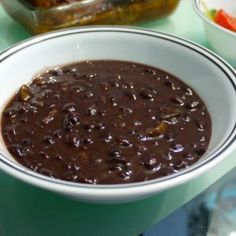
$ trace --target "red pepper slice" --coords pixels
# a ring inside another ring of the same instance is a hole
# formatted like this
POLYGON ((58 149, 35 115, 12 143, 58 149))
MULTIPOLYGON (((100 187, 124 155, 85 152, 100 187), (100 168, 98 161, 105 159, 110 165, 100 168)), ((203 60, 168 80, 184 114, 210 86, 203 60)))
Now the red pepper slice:
POLYGON ((218 10, 215 16, 215 22, 223 27, 232 31, 236 32, 236 18, 234 18, 231 16, 226 12, 222 9, 218 10))

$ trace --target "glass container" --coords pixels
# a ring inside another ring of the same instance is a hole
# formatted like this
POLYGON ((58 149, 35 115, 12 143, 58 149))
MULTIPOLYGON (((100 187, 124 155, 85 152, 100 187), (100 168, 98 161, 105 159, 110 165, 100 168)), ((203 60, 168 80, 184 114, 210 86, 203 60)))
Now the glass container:
POLYGON ((168 16, 176 9, 180 0, 76 0, 72 1, 58 0, 1 0, 3 6, 8 13, 10 15, 16 20, 27 28, 32 34, 37 34, 49 31, 70 27, 86 25, 128 25, 151 20, 157 19, 168 16), (57 2, 61 2, 58 5, 57 2))

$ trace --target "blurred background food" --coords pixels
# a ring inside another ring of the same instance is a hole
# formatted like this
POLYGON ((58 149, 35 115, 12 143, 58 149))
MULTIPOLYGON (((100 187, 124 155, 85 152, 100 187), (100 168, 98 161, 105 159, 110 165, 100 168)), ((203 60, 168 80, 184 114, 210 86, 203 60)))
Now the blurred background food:
POLYGON ((179 4, 180 0, 10 0, 2 0, 3 6, 9 15, 26 27, 32 34, 37 34, 54 30, 70 27, 86 25, 127 25, 166 17, 172 14, 179 4))

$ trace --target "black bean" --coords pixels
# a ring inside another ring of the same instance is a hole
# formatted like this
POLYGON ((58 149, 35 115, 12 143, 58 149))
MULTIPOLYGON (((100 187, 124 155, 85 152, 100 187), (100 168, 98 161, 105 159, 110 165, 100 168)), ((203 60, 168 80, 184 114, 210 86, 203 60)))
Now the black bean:
POLYGON ((63 128, 67 131, 73 130, 72 129, 74 126, 79 124, 80 122, 79 116, 78 113, 74 112, 68 114, 66 114, 63 122, 63 128))
POLYGON ((63 74, 63 72, 61 68, 57 68, 50 70, 48 73, 54 76, 59 76, 63 74))
POLYGON ((26 129, 26 133, 30 135, 34 135, 35 131, 34 133, 34 130, 30 129, 26 129))
POLYGON ((34 171, 39 172, 39 170, 42 166, 42 163, 37 163, 31 162, 31 164, 27 163, 29 164, 26 164, 28 168, 29 168, 34 171))
POLYGON ((158 168, 159 168, 160 163, 158 161, 157 157, 151 155, 151 156, 144 158, 144 160, 142 160, 141 164, 144 168, 148 170, 152 170, 158 168))
POLYGON ((140 121, 136 121, 138 120, 134 121, 134 126, 138 126, 142 125, 142 122, 140 121))
POLYGON ((117 106, 118 104, 118 99, 116 95, 108 95, 108 99, 109 99, 113 107, 117 106))
POLYGON ((98 130, 103 130, 107 127, 106 126, 105 122, 100 122, 94 125, 96 126, 94 128, 98 130))
POLYGON ((94 129, 95 127, 95 125, 91 123, 87 123, 87 122, 83 124, 83 128, 88 131, 90 131, 94 129))
POLYGON ((91 91, 89 91, 85 93, 85 98, 92 98, 94 95, 95 94, 91 91))
POLYGON ((22 141, 22 145, 27 146, 32 146, 32 141, 28 138, 24 138, 22 141))
POLYGON ((120 157, 121 155, 121 150, 118 148, 114 148, 110 150, 110 156, 115 157, 120 157))
POLYGON ((75 103, 67 103, 63 106, 62 110, 65 112, 70 112, 70 113, 75 111, 76 110, 76 106, 75 103))
POLYGON ((42 98, 50 98, 48 97, 52 94, 52 90, 48 89, 47 89, 43 91, 42 94, 42 98))
POLYGON ((26 113, 30 111, 30 107, 31 107, 29 103, 22 103, 24 104, 20 104, 18 107, 18 111, 21 113, 26 113))
POLYGON ((183 86, 183 91, 184 91, 186 95, 191 96, 193 95, 193 93, 192 89, 191 89, 187 87, 188 88, 184 87, 183 86))
POLYGON ((173 82, 169 80, 166 80, 164 83, 165 86, 173 89, 175 86, 173 82))
POLYGON ((16 110, 12 109, 7 109, 9 110, 4 111, 4 116, 8 118, 12 118, 16 116, 16 110))
POLYGON ((184 114, 183 116, 183 120, 186 122, 190 122, 191 120, 191 115, 189 114, 184 114))
POLYGON ((181 144, 173 144, 170 146, 170 150, 176 153, 178 152, 182 152, 184 150, 184 146, 181 144))
POLYGON ((27 123, 28 119, 24 117, 25 118, 21 118, 20 121, 22 123, 27 123))
POLYGON ((173 168, 168 166, 164 166, 160 168, 158 172, 158 173, 160 177, 164 177, 174 173, 175 172, 173 168))
POLYGON ((170 152, 166 153, 168 154, 162 154, 162 158, 165 160, 169 161, 173 159, 173 154, 170 152))
POLYGON ((184 160, 179 160, 180 161, 176 161, 174 164, 173 162, 173 168, 178 171, 181 169, 183 169, 187 167, 188 166, 187 162, 183 161, 184 160))
POLYGON ((127 83, 125 83, 121 85, 122 89, 126 89, 130 88, 130 85, 127 83))
POLYGON ((93 116, 97 114, 97 110, 95 105, 90 106, 87 110, 87 114, 91 116, 93 116))
POLYGON ((104 142, 107 143, 111 142, 112 138, 113 138, 109 132, 107 135, 106 133, 106 135, 103 139, 104 142))
POLYGON ((76 147, 77 149, 80 145, 81 141, 80 137, 76 134, 67 134, 65 138, 66 143, 70 145, 72 147, 76 147))
POLYGON ((60 100, 61 96, 60 94, 55 94, 53 97, 58 100, 60 100))
POLYGON ((64 159, 62 155, 58 154, 55 156, 55 158, 56 160, 61 161, 64 159))
POLYGON ((113 147, 110 151, 109 153, 110 155, 110 159, 107 161, 112 163, 116 163, 125 164, 123 165, 127 164, 127 162, 124 157, 123 157, 120 149, 118 148, 113 147))
POLYGON ((206 137, 204 136, 203 135, 200 139, 200 142, 205 142, 206 141, 206 137))
POLYGON ((137 100, 137 96, 136 95, 133 91, 129 91, 125 90, 124 93, 126 96, 134 100, 137 100))
POLYGON ((60 129, 57 130, 53 132, 53 137, 57 139, 61 138, 62 136, 62 130, 60 129))
POLYGON ((63 74, 69 75, 71 71, 70 70, 69 68, 62 68, 63 74))
POLYGON ((73 172, 75 171, 66 171, 63 175, 63 179, 67 181, 77 182, 78 178, 79 180, 79 175, 76 173, 73 172))
POLYGON ((54 103, 50 105, 49 108, 50 111, 56 110, 56 104, 54 103))
POLYGON ((195 123, 199 131, 204 131, 206 126, 205 122, 203 122, 205 121, 201 119, 197 119, 196 118, 195 123))
POLYGON ((40 157, 44 159, 49 159, 50 157, 46 152, 40 151, 39 154, 40 157))
POLYGON ((124 147, 128 147, 132 146, 132 145, 129 140, 125 139, 126 138, 122 138, 119 140, 119 144, 124 147))
POLYGON ((187 160, 194 160, 195 158, 195 157, 194 153, 190 152, 187 152, 183 154, 183 157, 187 160))
POLYGON ((83 137, 82 141, 84 143, 82 144, 88 145, 93 143, 93 140, 89 137, 83 137))
POLYGON ((43 142, 48 145, 51 145, 55 143, 55 141, 53 137, 49 135, 45 135, 43 138, 43 142))
POLYGON ((122 169, 123 165, 119 163, 115 163, 111 165, 110 165, 108 169, 109 172, 117 172, 122 171, 122 169))
POLYGON ((149 87, 150 91, 152 91, 153 94, 157 94, 158 92, 158 90, 154 87, 149 87))
POLYGON ((201 147, 199 147, 195 149, 195 153, 200 156, 202 156, 206 151, 206 149, 201 147))
POLYGON ((9 149, 10 151, 13 155, 21 158, 24 157, 24 150, 23 146, 22 146, 18 144, 14 144, 10 146, 9 149))
POLYGON ((73 163, 71 162, 68 162, 64 163, 64 165, 67 170, 71 170, 73 167, 73 163))
POLYGON ((38 170, 39 173, 49 177, 52 177, 53 175, 53 171, 46 168, 42 168, 38 170))
POLYGON ((80 73, 75 71, 71 71, 71 72, 70 76, 74 78, 76 80, 79 78, 80 74, 80 73))
POLYGON ((80 177, 78 182, 82 183, 91 184, 96 184, 97 183, 97 179, 95 178, 86 178, 80 177))
POLYGON ((153 75, 156 75, 156 70, 151 68, 148 68, 144 69, 144 72, 149 73, 153 75))
POLYGON ((133 113, 133 110, 131 108, 125 107, 121 109, 123 110, 123 112, 127 114, 129 114, 133 113))
POLYGON ((103 161, 103 159, 101 158, 96 158, 94 161, 95 164, 97 165, 102 163, 103 161))
POLYGON ((72 86, 71 85, 70 90, 72 93, 77 93, 78 94, 84 92, 86 90, 84 86, 78 85, 74 85, 76 86, 72 86))
POLYGON ((132 174, 132 171, 126 166, 124 167, 123 167, 121 171, 118 172, 118 176, 122 178, 124 180, 126 180, 130 178, 132 174))
POLYGON ((109 87, 109 83, 107 82, 101 82, 100 85, 104 90, 107 90, 109 87))
POLYGON ((199 108, 200 105, 198 101, 190 101, 192 102, 188 102, 186 105, 186 108, 192 110, 192 109, 196 109, 199 108))
MULTIPOLYGON (((143 134, 137 133, 139 134, 136 134, 137 139, 141 141, 142 141, 146 140, 146 136, 143 134)), ((144 147, 142 144, 140 147, 144 147)))
POLYGON ((121 157, 113 157, 108 161, 111 163, 119 163, 123 165, 126 165, 127 163, 127 162, 123 156, 119 156, 121 157))
POLYGON ((148 90, 150 89, 142 88, 139 93, 142 98, 149 99, 149 100, 153 99, 153 95, 152 91, 148 90))
POLYGON ((36 100, 38 101, 34 100, 36 101, 32 101, 31 104, 32 105, 35 107, 42 107, 46 104, 42 101, 36 100))
POLYGON ((98 76, 97 75, 96 73, 92 73, 88 75, 89 79, 93 79, 98 76))
POLYGON ((113 80, 110 82, 112 86, 117 88, 121 86, 120 85, 118 81, 114 80, 113 80))
POLYGON ((174 139, 174 134, 172 133, 168 133, 164 135, 164 138, 170 142, 172 142, 174 139))
POLYGON ((134 129, 130 130, 129 129, 129 133, 133 135, 136 134, 137 131, 134 129))
POLYGON ((98 113, 100 116, 104 117, 106 114, 106 110, 99 110, 98 113))
POLYGON ((174 97, 176 98, 172 98, 171 101, 176 104, 180 106, 184 106, 185 103, 184 103, 183 99, 179 97, 174 97))
POLYGON ((16 135, 16 129, 14 127, 10 126, 8 126, 8 127, 4 129, 4 133, 6 133, 10 136, 12 137, 16 135))

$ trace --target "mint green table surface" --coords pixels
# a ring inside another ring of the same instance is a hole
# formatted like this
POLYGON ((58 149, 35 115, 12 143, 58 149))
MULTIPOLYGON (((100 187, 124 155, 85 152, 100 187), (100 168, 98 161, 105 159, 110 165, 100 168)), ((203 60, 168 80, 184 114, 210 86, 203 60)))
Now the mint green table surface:
MULTIPOLYGON (((157 222, 197 195, 234 167, 236 166, 236 152, 234 152, 219 166, 216 167, 206 174, 186 184, 161 193, 151 198, 133 203, 113 205, 101 205, 91 204, 74 201, 50 192, 30 186, 15 179, 7 175, 0 171, 0 236, 49 236, 53 235, 62 236, 70 235, 93 236, 136 236, 152 224, 157 222)), ((170 33, 193 41, 204 46, 209 47, 202 24, 200 20, 193 11, 189 0, 181 0, 179 7, 173 15, 166 19, 155 21, 141 25, 143 27, 170 33)), ((11 19, 3 10, 0 5, 0 51, 30 36, 25 29, 11 19)), ((0 78, 2 84, 6 78, 0 78)))

